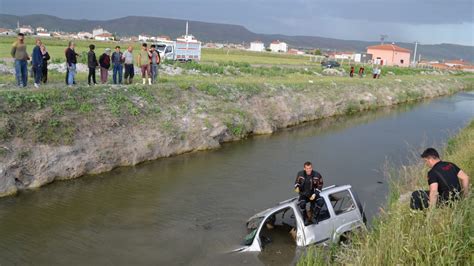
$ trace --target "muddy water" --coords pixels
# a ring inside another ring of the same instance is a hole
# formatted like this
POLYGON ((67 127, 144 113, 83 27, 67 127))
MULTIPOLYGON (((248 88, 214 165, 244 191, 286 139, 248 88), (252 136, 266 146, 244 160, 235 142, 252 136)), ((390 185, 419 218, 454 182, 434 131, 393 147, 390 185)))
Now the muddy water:
POLYGON ((271 136, 261 136, 225 145, 219 150, 195 153, 155 161, 129 168, 121 168, 107 174, 54 183, 37 191, 24 192, 16 197, 0 199, 0 265, 20 264, 63 265, 232 265, 293 264, 301 251, 282 235, 274 236, 276 243, 260 254, 227 254, 226 252, 238 246, 246 232, 244 224, 246 219, 258 211, 295 195, 291 189, 294 176, 305 160, 310 160, 325 179, 325 184, 352 184, 363 202, 370 218, 385 201, 388 186, 380 170, 387 159, 396 165, 405 162, 410 152, 422 144, 438 146, 474 117, 474 93, 462 93, 451 97, 420 103, 379 110, 361 115, 328 119, 282 131, 271 136))

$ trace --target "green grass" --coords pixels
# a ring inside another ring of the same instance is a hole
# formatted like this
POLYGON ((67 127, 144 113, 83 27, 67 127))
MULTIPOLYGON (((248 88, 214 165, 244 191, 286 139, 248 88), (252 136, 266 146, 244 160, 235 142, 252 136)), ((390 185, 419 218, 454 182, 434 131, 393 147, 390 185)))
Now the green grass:
MULTIPOLYGON (((402 171, 392 173, 392 184, 387 207, 381 210, 379 217, 373 223, 371 230, 367 233, 362 233, 353 238, 351 245, 330 248, 312 247, 308 253, 299 260, 298 265, 325 265, 330 264, 349 265, 474 265, 474 193, 462 201, 454 203, 451 207, 446 207, 423 211, 410 211, 407 201, 399 201, 399 195, 427 186, 425 177, 427 170, 418 158, 420 163, 404 167, 402 171)), ((443 159, 454 162, 466 172, 471 178, 471 183, 474 176, 474 120, 456 136, 450 139, 446 147, 443 159)))
POLYGON ((266 52, 256 52, 246 51, 231 49, 202 49, 202 62, 218 62, 216 63, 233 61, 233 62, 253 64, 272 65, 312 65, 319 66, 319 63, 311 62, 307 56, 282 54, 266 52))

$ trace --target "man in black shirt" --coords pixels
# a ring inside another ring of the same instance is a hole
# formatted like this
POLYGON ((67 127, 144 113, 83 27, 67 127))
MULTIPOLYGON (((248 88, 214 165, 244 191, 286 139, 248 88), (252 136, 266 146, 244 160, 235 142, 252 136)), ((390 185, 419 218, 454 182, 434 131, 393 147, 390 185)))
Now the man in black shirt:
POLYGON ((312 217, 312 211, 314 208, 320 192, 323 186, 323 179, 320 173, 313 170, 311 162, 304 162, 304 170, 297 173, 294 187, 296 192, 299 193, 299 205, 303 214, 303 219, 311 221, 312 217), (309 201, 310 205, 310 210, 306 211, 306 206, 309 201))
POLYGON ((423 192, 417 191, 413 192, 411 206, 414 209, 422 209, 428 205, 431 207, 435 207, 439 201, 439 203, 446 203, 450 201, 458 200, 462 196, 467 197, 469 190, 469 176, 457 166, 453 163, 441 161, 438 152, 433 148, 427 148, 421 155, 427 166, 432 169, 428 172, 428 177, 429 191, 423 192))
POLYGON ((71 41, 70 40, 68 47, 65 52, 67 69, 68 71, 68 75, 67 82, 68 86, 72 86, 74 84, 75 80, 76 71, 77 57, 79 54, 75 52, 75 43, 71 41))

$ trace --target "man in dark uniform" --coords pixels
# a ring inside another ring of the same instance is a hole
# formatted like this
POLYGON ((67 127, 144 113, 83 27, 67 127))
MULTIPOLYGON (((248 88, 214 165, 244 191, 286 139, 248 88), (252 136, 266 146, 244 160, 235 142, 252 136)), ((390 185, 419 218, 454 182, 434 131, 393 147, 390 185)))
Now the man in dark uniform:
POLYGON ((434 207, 438 204, 444 204, 450 201, 459 200, 462 196, 467 197, 469 188, 469 176, 453 163, 441 161, 438 152, 433 148, 427 148, 421 155, 427 166, 432 169, 428 172, 428 177, 429 191, 416 191, 412 193, 411 204, 411 208, 416 209, 422 209, 428 207, 434 207))
POLYGON ((299 206, 302 212, 304 220, 310 222, 312 219, 312 212, 316 205, 316 201, 319 197, 319 193, 323 186, 323 179, 320 173, 313 170, 311 162, 304 162, 304 170, 297 173, 294 187, 296 192, 299 193, 299 206), (307 212, 306 206, 309 201, 310 205, 310 208, 307 212))

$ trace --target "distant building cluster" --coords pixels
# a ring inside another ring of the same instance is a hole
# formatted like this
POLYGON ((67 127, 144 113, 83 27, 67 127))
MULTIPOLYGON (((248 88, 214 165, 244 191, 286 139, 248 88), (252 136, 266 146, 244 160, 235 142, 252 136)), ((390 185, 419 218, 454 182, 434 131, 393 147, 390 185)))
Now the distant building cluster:
MULTIPOLYGON (((268 48, 269 51, 274 52, 283 53, 287 53, 288 51, 288 44, 284 42, 278 41, 280 40, 276 40, 271 42, 268 48)), ((255 41, 250 43, 250 47, 248 50, 256 52, 262 52, 267 51, 267 50, 264 43, 260 41, 255 41)))
POLYGON ((444 61, 432 60, 422 60, 418 62, 418 66, 422 67, 426 67, 441 70, 461 70, 470 72, 474 72, 474 65, 462 59, 458 59, 456 60, 448 60, 444 61))
MULTIPOLYGON (((421 60, 411 60, 411 50, 400 47, 393 43, 368 46, 366 52, 361 53, 352 51, 327 51, 324 53, 320 51, 314 56, 322 60, 326 58, 330 60, 351 62, 358 63, 368 63, 383 66, 390 66, 407 67, 415 64, 419 66, 437 69, 447 69, 464 70, 474 72, 474 66, 467 62, 462 60, 449 60, 444 62, 435 60, 431 61, 421 60)), ((50 31, 43 27, 34 28, 29 25, 20 25, 18 20, 16 30, 10 29, 0 28, 0 36, 13 36, 19 33, 41 37, 52 37, 66 39, 80 39, 102 41, 118 41, 117 37, 113 34, 101 27, 94 28, 91 32, 84 32, 70 33, 59 31, 50 31)), ((293 55, 308 55, 309 51, 304 51, 293 48, 289 48, 288 44, 279 40, 274 40, 267 47, 263 41, 256 40, 250 43, 250 45, 229 43, 220 43, 210 42, 203 45, 202 48, 223 49, 223 48, 230 49, 246 50, 256 52, 262 52, 285 53, 293 55)), ((120 41, 143 42, 157 42, 171 45, 174 43, 169 36, 152 36, 144 33, 137 36, 121 36, 120 41)), ((199 42, 193 35, 185 35, 187 43, 199 42)), ((178 38, 176 42, 184 41, 178 38)))
POLYGON ((0 28, 0 36, 6 36, 15 35, 19 33, 22 33, 26 35, 32 35, 40 37, 51 37, 67 39, 93 39, 99 41, 113 41, 117 38, 111 33, 101 27, 93 29, 92 33, 88 32, 71 33, 60 31, 50 31, 42 26, 35 28, 29 25, 20 25, 20 22, 18 20, 16 30, 0 28))

